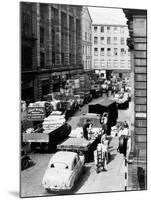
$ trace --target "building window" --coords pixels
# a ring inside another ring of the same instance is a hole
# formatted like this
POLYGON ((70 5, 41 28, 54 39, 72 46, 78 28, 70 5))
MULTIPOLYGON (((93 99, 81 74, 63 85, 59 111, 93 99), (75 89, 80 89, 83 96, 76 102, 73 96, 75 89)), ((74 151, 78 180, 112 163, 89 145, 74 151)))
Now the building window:
POLYGON ((122 60, 120 62, 120 67, 123 68, 125 67, 125 62, 126 61, 122 60))
POLYGON ((107 60, 107 67, 111 67, 111 60, 107 60))
POLYGON ((52 64, 55 64, 55 53, 56 52, 52 51, 52 64))
POLYGON ((98 68, 98 60, 96 59, 94 59, 94 68, 98 68))
POLYGON ((116 48, 114 48, 114 56, 117 56, 118 54, 118 49, 116 48))
POLYGON ((98 48, 94 48, 94 56, 98 56, 98 48))
POLYGON ((130 58, 130 49, 128 49, 128 55, 130 58))
POLYGON ((62 64, 64 64, 64 60, 65 62, 64 57, 64 52, 62 52, 61 55, 61 60, 62 64))
POLYGON ((111 29, 108 25, 107 27, 107 33, 110 33, 111 31, 111 29))
POLYGON ((104 44, 105 40, 104 42, 104 37, 101 37, 101 44, 104 44))
POLYGON ((87 41, 87 32, 85 32, 85 41, 87 41))
POLYGON ((120 33, 124 33, 124 27, 120 27, 120 33))
POLYGON ((111 37, 107 37, 107 44, 111 44, 111 37))
POLYGON ((114 37, 114 43, 115 45, 119 43, 118 42, 117 37, 114 37))
POLYGON ((87 46, 85 46, 85 55, 87 55, 87 46))
POLYGON ((94 44, 98 44, 98 37, 94 37, 94 44))
POLYGON ((121 37, 121 45, 124 45, 124 37, 121 37))
POLYGON ((103 48, 101 48, 101 56, 104 56, 105 54, 105 49, 103 48))
POLYGON ((107 56, 111 56, 111 48, 107 48, 107 56))
POLYGON ((114 66, 115 68, 118 67, 118 60, 114 60, 114 66))
POLYGON ((45 62, 45 55, 42 51, 40 54, 40 65, 43 69, 44 68, 45 62))
POLYGON ((101 67, 104 68, 105 66, 105 60, 101 59, 101 67))
POLYGON ((131 63, 129 59, 128 62, 128 68, 131 68, 131 63))
POLYGON ((94 32, 97 32, 97 26, 94 26, 94 32))
POLYGON ((117 33, 117 27, 114 27, 113 31, 115 32, 113 33, 117 33))
POLYGON ((124 56, 125 52, 124 48, 121 48, 121 56, 124 56))
POLYGON ((40 26, 40 44, 43 45, 44 43, 44 27, 40 26))
POLYGON ((101 26, 101 33, 104 33, 104 26, 101 26))

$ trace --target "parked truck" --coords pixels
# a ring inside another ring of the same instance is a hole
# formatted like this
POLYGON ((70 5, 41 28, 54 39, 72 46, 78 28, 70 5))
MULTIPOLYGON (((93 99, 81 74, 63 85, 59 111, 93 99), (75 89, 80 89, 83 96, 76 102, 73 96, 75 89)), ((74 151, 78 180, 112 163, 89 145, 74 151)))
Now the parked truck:
POLYGON ((96 97, 102 96, 102 89, 100 84, 94 83, 91 85, 90 93, 91 93, 93 98, 98 98, 96 97))
POLYGON ((66 140, 56 146, 58 150, 70 151, 74 151, 79 153, 80 154, 84 154, 87 162, 93 159, 93 153, 101 139, 102 133, 102 127, 100 123, 100 115, 87 113, 81 116, 80 115, 80 119, 76 129, 72 130, 69 136, 66 140), (89 138, 87 141, 83 136, 83 126, 86 122, 89 118, 93 125, 91 132, 90 136, 89 134, 89 138))
POLYGON ((111 127, 116 125, 117 120, 118 116, 118 108, 116 102, 113 100, 108 99, 104 99, 104 100, 97 104, 89 104, 89 113, 95 113, 101 115, 102 117, 104 113, 107 113, 107 134, 110 135, 111 129, 111 127))
POLYGON ((40 121, 42 120, 49 115, 50 115, 50 114, 52 111, 52 104, 51 106, 50 102, 46 101, 36 101, 38 102, 31 103, 28 105, 27 112, 27 118, 32 121, 40 121))
POLYGON ((23 142, 31 144, 31 148, 33 149, 38 148, 36 147, 43 149, 41 150, 46 150, 46 149, 54 151, 55 149, 56 151, 56 145, 61 142, 65 139, 67 138, 71 131, 71 127, 66 121, 64 115, 60 114, 62 113, 58 111, 53 111, 48 117, 43 120, 43 122, 31 128, 29 128, 24 132, 23 133, 23 142))

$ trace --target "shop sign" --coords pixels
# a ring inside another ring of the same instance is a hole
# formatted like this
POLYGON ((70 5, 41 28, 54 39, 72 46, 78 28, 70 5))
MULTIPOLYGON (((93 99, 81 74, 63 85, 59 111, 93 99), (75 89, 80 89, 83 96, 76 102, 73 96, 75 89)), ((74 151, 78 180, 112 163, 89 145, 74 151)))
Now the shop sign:
POLYGON ((35 120, 43 120, 45 117, 45 108, 43 107, 32 107, 28 108, 28 119, 35 120))

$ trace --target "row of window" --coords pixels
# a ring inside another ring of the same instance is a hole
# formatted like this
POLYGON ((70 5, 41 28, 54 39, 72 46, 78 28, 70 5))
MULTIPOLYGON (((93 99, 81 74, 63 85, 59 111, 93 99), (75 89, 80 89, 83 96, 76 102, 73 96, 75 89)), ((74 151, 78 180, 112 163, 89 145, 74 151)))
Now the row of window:
MULTIPOLYGON (((121 37, 119 42, 117 37, 112 37, 114 38, 109 37, 105 38, 106 37, 100 37, 100 43, 103 44, 108 43, 106 44, 111 44, 111 40, 112 38, 112 42, 113 44, 117 44, 121 43, 119 44, 124 45, 125 43, 124 37, 121 37)), ((94 37, 94 44, 98 44, 99 42, 99 38, 98 37, 94 37)))
POLYGON ((114 26, 116 27, 108 26, 94 26, 94 32, 96 32, 100 31, 101 33, 108 32, 106 33, 111 33, 113 30, 113 33, 124 33, 124 27, 120 27, 114 26))
POLYGON ((109 60, 106 61, 102 59, 101 59, 99 64, 99 61, 97 59, 94 59, 94 67, 96 68, 100 65, 102 67, 114 67, 112 66, 116 67, 120 67, 121 68, 126 67, 130 68, 130 59, 128 62, 128 66, 126 66, 125 60, 120 60, 120 63, 118 60, 114 60, 113 62, 113 66, 112 63, 112 62, 113 61, 109 60))
POLYGON ((85 35, 84 38, 85 36, 85 41, 87 41, 91 42, 91 36, 92 38, 91 34, 90 34, 86 32, 85 31, 85 35))
POLYGON ((91 69, 91 63, 92 65, 91 61, 92 60, 83 60, 84 69, 91 69))
MULTIPOLYGON (((113 56, 118 56, 119 55, 118 48, 113 48, 113 51, 111 51, 111 48, 107 48, 106 50, 107 54, 107 56, 111 56, 113 52, 113 56)), ((121 48, 120 51, 120 56, 124 56, 126 54, 126 50, 123 48, 121 48)), ((105 48, 101 48, 100 50, 100 54, 101 56, 105 56, 105 48)), ((94 48, 94 56, 98 56, 98 48, 94 48)))
POLYGON ((83 44, 83 54, 87 56, 91 56, 91 52, 92 50, 91 46, 84 46, 83 44))

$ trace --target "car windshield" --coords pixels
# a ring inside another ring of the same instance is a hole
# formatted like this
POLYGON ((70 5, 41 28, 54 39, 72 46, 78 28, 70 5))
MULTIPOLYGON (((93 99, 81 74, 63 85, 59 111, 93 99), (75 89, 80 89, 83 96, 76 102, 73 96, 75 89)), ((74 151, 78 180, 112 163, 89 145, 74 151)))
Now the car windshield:
POLYGON ((62 162, 54 162, 50 164, 50 168, 64 169, 69 169, 69 167, 66 163, 62 162))

